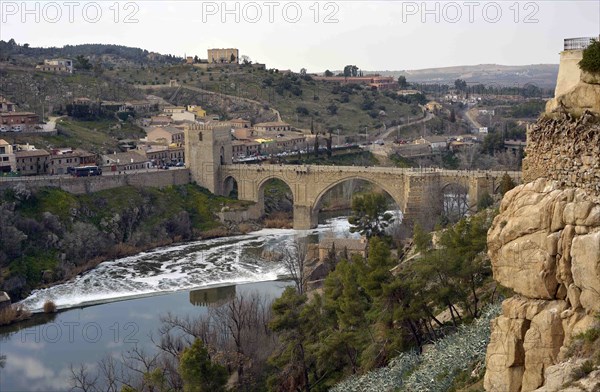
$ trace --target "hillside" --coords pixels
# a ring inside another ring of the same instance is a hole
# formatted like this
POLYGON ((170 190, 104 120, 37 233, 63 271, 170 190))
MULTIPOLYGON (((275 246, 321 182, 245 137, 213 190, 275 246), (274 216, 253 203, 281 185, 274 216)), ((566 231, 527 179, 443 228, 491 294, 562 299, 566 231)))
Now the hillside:
POLYGON ((492 64, 482 64, 480 65, 433 68, 414 70, 392 71, 375 71, 381 75, 397 77, 402 75, 406 77, 408 82, 419 83, 436 83, 452 85, 456 79, 460 79, 464 80, 468 83, 482 83, 488 85, 490 84, 502 86, 523 86, 528 83, 534 84, 542 88, 548 88, 552 89, 555 87, 558 73, 558 64, 541 64, 518 66, 511 66, 492 64))
POLYGON ((51 47, 47 48, 37 47, 31 47, 25 43, 21 45, 10 39, 8 42, 0 39, 0 61, 9 61, 15 64, 33 64, 41 62, 45 59, 50 58, 75 58, 80 55, 88 58, 93 65, 100 64, 104 67, 137 67, 154 64, 173 64, 180 63, 183 59, 177 56, 154 53, 144 49, 110 44, 94 44, 66 45, 62 47, 51 47))

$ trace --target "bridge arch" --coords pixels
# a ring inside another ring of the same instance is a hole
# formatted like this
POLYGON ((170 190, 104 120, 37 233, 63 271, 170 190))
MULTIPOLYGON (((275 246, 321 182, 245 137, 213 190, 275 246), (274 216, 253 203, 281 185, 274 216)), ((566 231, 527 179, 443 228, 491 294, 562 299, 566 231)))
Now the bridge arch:
POLYGON ((325 195, 337 186, 348 181, 356 180, 360 180, 376 186, 382 190, 392 199, 399 209, 403 213, 406 206, 403 193, 389 186, 389 185, 363 175, 357 174, 354 174, 345 176, 329 183, 321 189, 318 192, 310 209, 311 219, 312 226, 318 222, 318 215, 325 195))
POLYGON ((237 199, 239 190, 238 186, 239 186, 237 179, 232 175, 227 175, 223 181, 222 188, 223 192, 221 193, 225 196, 230 197, 237 199))

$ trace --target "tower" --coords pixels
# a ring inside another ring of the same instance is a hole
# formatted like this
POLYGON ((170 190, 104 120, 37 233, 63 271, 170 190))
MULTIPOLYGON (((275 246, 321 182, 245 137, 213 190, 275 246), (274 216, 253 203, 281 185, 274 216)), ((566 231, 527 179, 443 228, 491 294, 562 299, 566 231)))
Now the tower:
POLYGON ((206 188, 214 194, 222 194, 222 186, 220 172, 222 165, 232 164, 232 152, 231 127, 229 123, 219 123, 215 125, 209 124, 190 124, 185 127, 185 155, 186 165, 190 171, 192 181, 194 181, 199 185, 206 188))

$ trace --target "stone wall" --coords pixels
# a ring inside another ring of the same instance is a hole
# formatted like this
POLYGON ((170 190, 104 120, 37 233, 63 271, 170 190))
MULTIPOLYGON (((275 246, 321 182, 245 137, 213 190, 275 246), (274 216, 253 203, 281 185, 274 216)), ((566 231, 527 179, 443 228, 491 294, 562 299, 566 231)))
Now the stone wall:
POLYGON ((528 128, 528 144, 525 150, 526 156, 523 162, 523 182, 526 183, 542 177, 557 181, 560 187, 573 187, 585 190, 594 201, 600 201, 600 118, 591 113, 587 112, 581 116, 576 118, 564 113, 544 117, 528 128))
POLYGON ((110 173, 102 176, 86 177, 43 176, 35 177, 11 178, 0 178, 0 190, 14 187, 18 184, 22 184, 29 188, 52 187, 57 187, 74 194, 82 194, 89 193, 126 186, 145 187, 156 187, 161 188, 173 185, 182 185, 190 182, 189 170, 185 169, 174 169, 172 170, 150 170, 146 172, 142 172, 115 174, 110 173))
MULTIPOLYGON (((504 301, 501 316, 493 320, 491 337, 487 352, 484 385, 486 391, 501 392, 524 392, 537 390, 547 392, 562 390, 562 382, 550 382, 561 368, 568 347, 574 336, 600 324, 600 320, 595 316, 600 310, 600 203, 593 203, 585 190, 573 188, 564 189, 558 182, 541 178, 507 192, 501 203, 500 211, 488 233, 488 250, 495 280, 514 291, 517 295, 504 301)), ((600 388, 600 379, 596 379, 595 388, 600 388)), ((576 392, 582 389, 569 389, 576 392)))

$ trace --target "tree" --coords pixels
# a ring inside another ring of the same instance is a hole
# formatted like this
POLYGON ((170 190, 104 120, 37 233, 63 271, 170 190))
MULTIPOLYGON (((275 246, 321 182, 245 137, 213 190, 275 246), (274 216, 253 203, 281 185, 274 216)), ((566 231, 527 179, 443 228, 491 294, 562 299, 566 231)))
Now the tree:
POLYGON ((346 65, 344 68, 343 76, 346 77, 354 77, 358 76, 358 67, 354 65, 346 65))
POLYGON ((484 192, 479 198, 477 204, 478 211, 489 207, 493 204, 493 200, 489 193, 488 192, 484 192))
POLYGON ((75 59, 75 68, 81 70, 89 70, 93 67, 91 63, 87 58, 82 55, 78 55, 75 59))
POLYGON ((502 195, 506 194, 509 190, 513 189, 516 185, 513 180, 508 174, 509 173, 505 173, 502 177, 500 185, 500 191, 502 195))
POLYGON ((191 346, 183 350, 180 360, 179 371, 184 383, 184 392, 213 392, 224 391, 227 380, 227 372, 225 368, 212 362, 206 349, 201 339, 196 339, 191 346))
POLYGON ((591 44, 583 51, 583 59, 579 62, 579 66, 582 70, 593 73, 600 73, 600 41, 596 40, 592 40, 591 44))
POLYGON ((252 64, 252 62, 249 56, 245 55, 242 55, 241 57, 243 65, 248 65, 252 64))
POLYGON ((230 57, 230 63, 232 63, 236 62, 236 58, 234 54, 232 53, 230 57))
POLYGON ((326 107, 327 110, 330 115, 336 115, 338 110, 338 108, 336 104, 334 103, 332 103, 326 107))
POLYGON ((278 299, 274 301, 272 305, 273 315, 269 327, 278 334, 281 344, 278 351, 270 359, 271 364, 277 368, 278 372, 269 380, 270 390, 281 391, 310 391, 312 383, 320 378, 315 366, 315 359, 308 347, 317 347, 318 337, 322 324, 321 303, 318 294, 309 306, 306 295, 301 295, 289 286, 278 299))
POLYGON ((306 289, 306 285, 307 277, 305 271, 306 260, 308 255, 308 244, 306 238, 296 238, 290 243, 286 243, 283 248, 283 263, 287 272, 295 284, 297 292, 300 294, 304 293, 306 289))
POLYGON ((306 76, 307 72, 306 68, 301 68, 300 73, 301 76, 306 76))
POLYGON ((455 83, 455 86, 456 90, 461 91, 466 91, 467 89, 467 82, 461 79, 456 79, 454 85, 455 83))
POLYGON ((331 70, 326 70, 324 74, 326 78, 327 77, 330 77, 334 76, 333 72, 329 71, 331 70))
POLYGON ((357 232, 369 238, 376 236, 383 236, 386 228, 393 222, 393 217, 391 213, 386 213, 387 207, 387 201, 384 195, 380 193, 369 193, 364 195, 354 197, 352 201, 352 215, 347 219, 351 225, 350 232, 354 233, 357 232))
POLYGON ((450 122, 454 123, 456 122, 456 118, 455 109, 453 108, 451 109, 450 118, 450 122))
POLYGON ((408 87, 408 84, 405 76, 399 76, 398 78, 398 82, 399 86, 401 89, 406 89, 404 88, 408 87))

